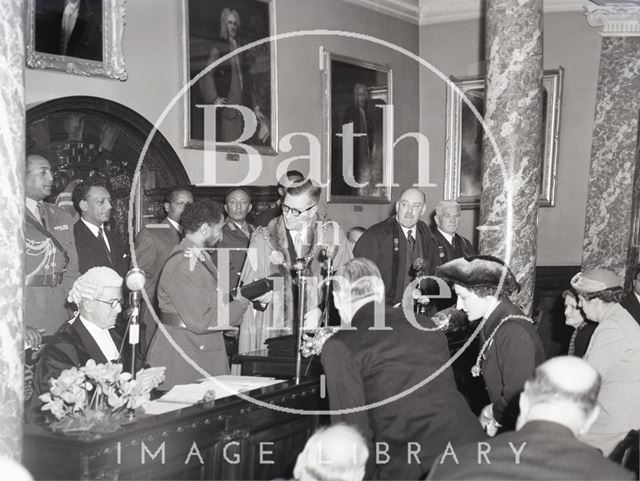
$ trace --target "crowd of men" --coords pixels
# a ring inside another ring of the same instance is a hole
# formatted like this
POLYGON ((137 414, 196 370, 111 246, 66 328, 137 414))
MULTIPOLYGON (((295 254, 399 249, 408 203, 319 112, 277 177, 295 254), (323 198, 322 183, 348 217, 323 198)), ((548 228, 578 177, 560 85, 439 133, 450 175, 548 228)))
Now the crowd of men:
MULTIPOLYGON (((634 404, 640 395, 640 275, 634 292, 622 299, 622 280, 606 269, 581 272, 572 281, 573 294, 564 296, 576 330, 569 356, 546 361, 543 346, 532 320, 508 297, 520 288, 516 276, 503 261, 490 255, 476 255, 471 242, 457 233, 461 209, 455 201, 443 201, 436 205, 433 229, 421 220, 428 210, 424 192, 412 187, 401 192, 392 215, 378 224, 346 233, 339 224, 318 214, 321 188, 292 170, 278 184, 280 198, 275 207, 260 214, 254 226, 246 220, 252 208, 250 192, 240 187, 229 190, 223 203, 195 199, 187 188, 174 188, 166 197, 164 222, 145 226, 136 237, 134 258, 147 277, 138 362, 167 367, 163 390, 207 376, 229 373, 229 348, 244 353, 263 348, 268 338, 291 333, 298 322, 308 329, 327 324, 334 305, 343 328, 325 341, 320 358, 327 378, 330 405, 339 428, 323 433, 319 438, 348 439, 358 444, 356 465, 336 472, 312 465, 310 453, 324 452, 313 438, 299 459, 296 475, 299 479, 423 479, 427 474, 433 479, 629 479, 630 473, 605 458, 631 429, 640 427, 640 415, 634 404), (470 374, 483 379, 489 401, 475 414, 455 384, 446 335, 431 317, 414 312, 414 301, 428 296, 432 287, 421 283, 420 277, 436 275, 455 293, 444 303, 433 303, 433 309, 457 308, 478 328, 478 356, 470 374), (585 342, 582 323, 597 323, 585 342), (477 463, 481 446, 488 463, 477 463), (266 287, 252 294, 248 292, 262 281, 266 287), (324 281, 332 277, 332 297, 324 281), (302 275, 309 281, 300 285, 295 278, 302 275)), ((123 360, 128 317, 121 312, 126 305, 123 281, 131 265, 128 250, 109 228, 111 197, 106 183, 91 179, 77 184, 72 201, 80 217, 75 223, 67 211, 44 201, 51 195, 53 179, 50 161, 39 155, 28 155, 26 179, 26 285, 25 342, 36 352, 35 393, 47 391, 49 379, 67 367, 83 365, 90 357, 98 361, 123 360)))

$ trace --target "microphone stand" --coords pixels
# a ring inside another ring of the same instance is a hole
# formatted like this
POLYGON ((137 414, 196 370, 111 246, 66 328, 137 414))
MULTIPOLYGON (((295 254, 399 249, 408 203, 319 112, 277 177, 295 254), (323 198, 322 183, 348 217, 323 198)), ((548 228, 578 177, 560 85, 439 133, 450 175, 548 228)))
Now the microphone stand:
POLYGON ((295 379, 296 384, 300 384, 302 357, 301 353, 302 347, 302 338, 305 309, 305 295, 307 279, 304 275, 305 265, 304 259, 297 259, 294 266, 298 283, 298 318, 295 326, 296 330, 296 336, 297 340, 296 345, 296 356, 295 379))
POLYGON ((327 276, 325 282, 324 291, 324 300, 325 308, 322 315, 319 325, 320 328, 328 324, 329 306, 332 287, 332 277, 334 272, 333 261, 333 256, 327 256, 326 261, 326 268, 327 276))
POLYGON ((130 317, 129 326, 129 343, 131 347, 131 369, 132 379, 135 379, 136 375, 136 353, 139 342, 140 326, 138 321, 140 309, 139 308, 139 301, 140 291, 135 291, 130 293, 130 303, 133 307, 130 317))

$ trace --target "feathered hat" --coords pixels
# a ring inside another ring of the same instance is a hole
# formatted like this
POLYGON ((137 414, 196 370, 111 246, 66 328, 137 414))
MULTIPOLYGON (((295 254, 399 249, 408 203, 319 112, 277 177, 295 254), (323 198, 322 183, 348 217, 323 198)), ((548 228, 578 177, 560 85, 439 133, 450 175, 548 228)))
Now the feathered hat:
POLYGON ((435 275, 448 281, 468 288, 481 287, 498 287, 503 277, 502 290, 508 294, 516 290, 520 291, 520 286, 511 270, 502 260, 496 257, 487 255, 475 256, 455 259, 444 264, 436 268, 435 275))

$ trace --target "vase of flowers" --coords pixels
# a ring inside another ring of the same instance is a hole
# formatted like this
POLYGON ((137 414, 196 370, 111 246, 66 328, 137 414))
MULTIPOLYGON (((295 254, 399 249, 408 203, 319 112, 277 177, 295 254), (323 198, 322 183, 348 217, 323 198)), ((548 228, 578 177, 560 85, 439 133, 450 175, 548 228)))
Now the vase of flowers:
POLYGON ((99 365, 91 358, 82 368, 72 367, 61 372, 58 378, 50 380, 50 391, 38 397, 44 404, 41 409, 50 412, 52 419, 48 426, 55 431, 70 432, 112 432, 118 430, 136 408, 143 406, 150 399, 150 392, 164 380, 164 367, 143 369, 138 372, 135 379, 130 373, 124 372, 122 364, 109 362, 99 365))

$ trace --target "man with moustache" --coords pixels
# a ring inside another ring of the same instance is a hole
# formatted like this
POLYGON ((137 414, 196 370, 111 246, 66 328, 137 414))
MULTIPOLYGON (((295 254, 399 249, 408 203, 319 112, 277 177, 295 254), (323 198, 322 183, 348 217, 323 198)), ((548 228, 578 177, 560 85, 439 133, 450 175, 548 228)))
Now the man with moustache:
POLYGON ((41 155, 32 154, 27 156, 25 183, 26 202, 25 217, 25 317, 25 343, 36 349, 40 346, 42 334, 53 335, 62 324, 70 318, 70 312, 66 307, 67 294, 78 276, 78 261, 73 230, 73 218, 63 209, 44 201, 51 193, 53 178, 50 162, 41 155))
POLYGON ((80 219, 74 226, 74 233, 78 255, 80 269, 80 273, 83 274, 93 267, 103 266, 112 268, 124 278, 129 268, 129 254, 119 237, 110 231, 109 224, 112 209, 111 196, 103 179, 95 178, 80 183, 74 190, 72 196, 75 208, 80 212, 80 219))
MULTIPOLYGON (((175 187, 168 195, 164 206, 167 216, 163 222, 156 224, 150 224, 144 227, 136 236, 135 243, 136 260, 139 268, 143 270, 146 277, 145 290, 157 313, 156 290, 158 281, 162 267, 173 249, 179 244, 182 237, 182 229, 180 225, 180 218, 185 206, 193 201, 193 196, 191 192, 183 187, 175 187)), ((157 329, 156 323, 146 305, 142 308, 141 319, 144 333, 141 337, 142 350, 145 354, 157 329)))
POLYGON ((168 334, 187 356, 210 376, 229 374, 229 366, 222 331, 238 325, 249 303, 246 299, 241 298, 228 303, 226 298, 218 287, 218 273, 208 251, 221 239, 224 222, 222 203, 209 200, 197 200, 185 207, 181 217, 185 237, 172 251, 161 272, 158 284, 157 295, 160 317, 163 326, 153 339, 147 357, 149 364, 167 367, 166 380, 161 389, 169 389, 175 385, 190 383, 204 376, 187 362, 169 341, 168 334))
POLYGON ((354 257, 364 257, 373 261, 380 270, 385 287, 385 302, 390 305, 395 306, 399 305, 402 301, 405 290, 414 278, 419 275, 433 275, 435 268, 439 263, 434 240, 428 226, 419 219, 426 211, 426 199, 424 193, 413 187, 402 192, 395 205, 396 209, 395 215, 369 228, 359 239, 354 248, 354 257), (420 263, 419 259, 423 259, 421 265, 417 266, 416 259, 420 263))
POLYGON ((442 200, 436 206, 434 219, 437 227, 433 230, 434 239, 438 250, 438 256, 441 265, 456 258, 472 256, 475 255, 475 251, 470 241, 456 233, 460 220, 460 205, 454 200, 442 200))

